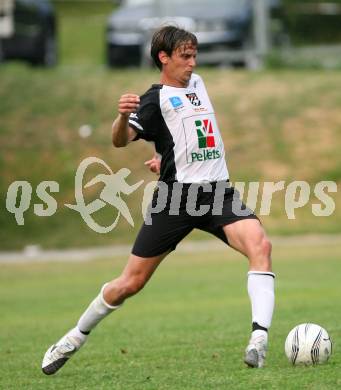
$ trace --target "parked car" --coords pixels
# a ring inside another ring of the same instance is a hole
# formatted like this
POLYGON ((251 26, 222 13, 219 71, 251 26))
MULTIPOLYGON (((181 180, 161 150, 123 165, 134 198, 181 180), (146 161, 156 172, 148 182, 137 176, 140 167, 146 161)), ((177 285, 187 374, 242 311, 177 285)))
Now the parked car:
POLYGON ((26 60, 33 65, 37 65, 49 67, 56 65, 57 61, 57 29, 56 16, 54 8, 49 0, 0 0, 0 61, 12 59, 26 60))
MULTIPOLYGON (((106 52, 107 62, 110 67, 130 65, 139 65, 148 58, 147 52, 149 51, 150 36, 154 30, 165 23, 170 22, 194 32, 198 38, 199 46, 198 64, 213 64, 219 62, 221 58, 216 54, 229 50, 234 52, 236 62, 241 56, 237 54, 242 52, 245 48, 252 46, 253 32, 252 22, 253 18, 252 0, 128 0, 121 0, 119 6, 110 16, 107 23, 106 36, 106 52)), ((279 0, 267 0, 271 12, 281 6, 279 0)))

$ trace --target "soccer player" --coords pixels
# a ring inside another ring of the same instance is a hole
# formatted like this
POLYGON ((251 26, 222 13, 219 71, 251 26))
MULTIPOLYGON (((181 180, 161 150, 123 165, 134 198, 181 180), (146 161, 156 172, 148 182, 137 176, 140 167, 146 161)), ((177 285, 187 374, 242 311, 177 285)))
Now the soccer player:
MULTIPOLYGON (((42 363, 42 370, 46 375, 54 374, 81 348, 96 325, 109 314, 120 308, 125 300, 141 290, 164 258, 174 249, 181 240, 195 228, 211 233, 248 258, 249 266, 247 285, 252 311, 252 331, 249 343, 246 349, 244 361, 249 367, 263 367, 268 341, 268 329, 271 323, 274 306, 274 275, 271 268, 271 245, 257 217, 242 203, 233 187, 229 185, 229 176, 225 160, 224 146, 217 124, 214 111, 202 79, 193 72, 196 64, 197 38, 191 33, 173 26, 166 26, 155 32, 152 39, 151 55, 160 72, 160 84, 155 84, 141 97, 134 94, 122 94, 118 104, 118 115, 112 125, 112 140, 115 147, 125 147, 129 142, 141 139, 154 142, 157 154, 161 155, 160 178, 150 206, 150 220, 144 222, 137 237, 128 261, 121 275, 103 286, 99 293, 79 319, 75 327, 47 350, 42 363)), ((154 171, 158 171, 157 160, 153 159, 146 163, 154 171)))

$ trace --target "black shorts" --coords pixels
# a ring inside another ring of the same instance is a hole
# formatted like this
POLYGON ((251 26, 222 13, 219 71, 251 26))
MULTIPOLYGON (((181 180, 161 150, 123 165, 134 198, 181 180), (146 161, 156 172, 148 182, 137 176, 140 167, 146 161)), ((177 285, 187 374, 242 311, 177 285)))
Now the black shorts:
POLYGON ((174 250, 179 242, 195 228, 212 234, 228 244, 226 236, 223 230, 223 226, 245 219, 258 219, 256 215, 241 202, 238 192, 227 181, 202 184, 187 184, 175 183, 169 184, 167 188, 156 188, 148 213, 135 241, 132 251, 134 255, 145 258, 152 257, 174 250))

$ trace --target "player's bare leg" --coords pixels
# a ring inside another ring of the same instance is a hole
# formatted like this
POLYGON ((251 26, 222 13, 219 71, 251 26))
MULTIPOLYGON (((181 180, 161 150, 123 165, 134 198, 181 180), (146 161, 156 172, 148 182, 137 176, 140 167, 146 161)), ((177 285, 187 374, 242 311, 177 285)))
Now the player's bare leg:
POLYGON ((147 258, 143 258, 133 255, 131 255, 122 273, 119 277, 104 285, 99 294, 92 302, 80 318, 76 326, 67 333, 55 344, 50 347, 45 354, 42 364, 42 370, 47 375, 51 375, 57 372, 67 361, 72 356, 84 345, 91 330, 109 314, 117 309, 123 304, 124 300, 140 291, 150 278, 167 253, 155 257, 147 258))
POLYGON ((246 256, 249 261, 248 284, 248 291, 251 303, 252 311, 252 332, 248 347, 247 346, 244 360, 247 365, 251 367, 263 367, 268 341, 268 335, 267 331, 271 324, 272 317, 274 306, 274 274, 272 273, 271 256, 271 244, 267 237, 263 228, 257 219, 245 219, 225 226, 224 231, 231 246, 246 256))

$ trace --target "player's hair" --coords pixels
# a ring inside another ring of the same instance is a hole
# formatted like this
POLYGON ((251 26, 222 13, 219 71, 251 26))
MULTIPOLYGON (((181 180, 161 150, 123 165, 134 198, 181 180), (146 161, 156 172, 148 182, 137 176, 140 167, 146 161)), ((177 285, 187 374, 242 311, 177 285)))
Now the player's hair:
POLYGON ((174 50, 183 45, 188 43, 196 47, 198 44, 196 36, 192 33, 177 27, 173 26, 165 26, 155 32, 152 38, 151 45, 151 56, 153 60, 157 67, 161 70, 162 68, 162 64, 159 59, 159 52, 163 51, 169 56, 171 56, 174 50))

